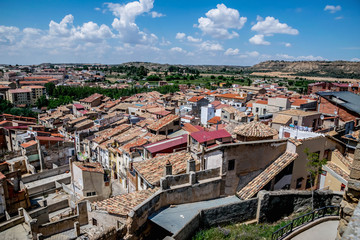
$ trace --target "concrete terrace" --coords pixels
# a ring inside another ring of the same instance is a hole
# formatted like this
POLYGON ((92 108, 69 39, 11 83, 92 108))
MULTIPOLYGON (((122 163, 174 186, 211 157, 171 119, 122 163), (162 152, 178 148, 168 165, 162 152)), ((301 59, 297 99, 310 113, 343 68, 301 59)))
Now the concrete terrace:
POLYGON ((160 211, 150 216, 149 219, 166 230, 174 234, 180 230, 193 218, 203 209, 206 209, 216 207, 223 205, 241 202, 241 200, 235 196, 229 196, 231 197, 220 198, 216 199, 185 204, 171 206, 160 211))

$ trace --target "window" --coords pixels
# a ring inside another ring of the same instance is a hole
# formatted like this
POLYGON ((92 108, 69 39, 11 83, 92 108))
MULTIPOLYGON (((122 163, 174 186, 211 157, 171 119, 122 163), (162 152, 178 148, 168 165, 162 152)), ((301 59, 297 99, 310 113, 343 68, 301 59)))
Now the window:
POLYGON ((257 114, 259 112, 259 108, 257 106, 255 111, 256 111, 257 114))
POLYGON ((86 195, 87 197, 96 195, 96 192, 87 192, 86 195))
POLYGON ((341 191, 344 191, 346 186, 345 184, 341 184, 341 191))
POLYGON ((265 116, 266 113, 266 109, 263 109, 263 113, 265 116))
POLYGON ((97 220, 94 218, 92 218, 92 225, 97 226, 97 220))
POLYGON ((296 126, 298 126, 298 121, 296 119, 294 122, 295 127, 296 126))
POLYGON ((180 121, 174 121, 174 125, 176 126, 180 124, 180 121))
POLYGON ((302 178, 298 178, 296 181, 296 189, 297 189, 301 188, 302 184, 302 182, 304 178, 300 177, 302 178))
POLYGON ((229 160, 228 163, 228 171, 234 170, 235 168, 235 160, 233 159, 231 160, 229 160))

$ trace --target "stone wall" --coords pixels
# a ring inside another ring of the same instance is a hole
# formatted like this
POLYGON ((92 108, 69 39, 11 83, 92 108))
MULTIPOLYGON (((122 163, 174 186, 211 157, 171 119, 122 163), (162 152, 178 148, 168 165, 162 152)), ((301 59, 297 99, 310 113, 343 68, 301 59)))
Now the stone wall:
MULTIPOLYGON (((345 192, 343 201, 341 202, 340 217, 340 222, 339 222, 337 238, 335 239, 342 239, 344 232, 347 227, 356 207, 359 203, 360 197, 360 141, 356 147, 354 155, 354 159, 352 165, 350 169, 350 177, 347 188, 345 192)), ((359 216, 355 216, 355 219, 360 217, 359 216)))
MULTIPOLYGON (((264 191, 260 191, 258 195, 259 203, 257 215, 258 222, 275 222, 283 217, 291 215, 293 213, 301 212, 312 209, 312 196, 311 191, 303 191, 290 190, 286 191, 276 191, 270 192, 264 191)), ((339 206, 342 199, 342 192, 334 192, 327 190, 329 191, 314 191, 314 209, 332 205, 335 206, 339 206)))
POLYGON ((217 198, 220 196, 221 178, 219 177, 207 181, 193 184, 188 184, 173 188, 165 190, 160 190, 153 195, 148 199, 141 204, 134 208, 129 214, 127 220, 127 237, 130 238, 134 236, 142 236, 142 231, 145 227, 147 222, 147 218, 152 214, 159 210, 160 208, 172 205, 182 204, 201 201, 206 200, 217 198))
POLYGON ((22 182, 25 183, 26 183, 34 181, 39 180, 57 175, 64 173, 70 170, 69 167, 69 165, 66 165, 62 166, 48 170, 43 171, 43 172, 32 174, 28 176, 22 177, 22 182))
POLYGON ((256 211, 258 203, 258 198, 252 198, 254 199, 245 200, 239 203, 230 204, 217 207, 213 208, 205 209, 201 211, 201 222, 203 227, 209 227, 224 223, 233 222, 242 222, 257 218, 256 217, 256 211))

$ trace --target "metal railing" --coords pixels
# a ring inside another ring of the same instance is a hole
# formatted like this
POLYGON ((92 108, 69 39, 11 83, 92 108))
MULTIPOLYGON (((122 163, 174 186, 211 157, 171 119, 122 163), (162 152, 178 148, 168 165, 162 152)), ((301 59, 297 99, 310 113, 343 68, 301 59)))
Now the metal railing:
POLYGON ((282 239, 287 236, 291 233, 297 228, 301 226, 305 225, 317 219, 327 216, 338 216, 339 214, 340 207, 338 206, 327 206, 315 210, 313 211, 298 217, 292 220, 291 222, 284 226, 280 228, 276 231, 272 233, 272 235, 271 239, 273 240, 277 240, 282 239))

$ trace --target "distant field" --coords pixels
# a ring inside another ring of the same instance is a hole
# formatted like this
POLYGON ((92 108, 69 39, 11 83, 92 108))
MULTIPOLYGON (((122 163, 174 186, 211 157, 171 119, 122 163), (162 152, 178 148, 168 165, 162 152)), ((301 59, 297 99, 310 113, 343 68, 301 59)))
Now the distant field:
POLYGON ((355 83, 360 81, 360 79, 353 79, 341 78, 323 77, 316 77, 306 76, 302 76, 290 75, 295 73, 287 72, 288 73, 280 72, 254 72, 249 75, 255 76, 259 76, 276 77, 292 79, 299 78, 304 78, 308 80, 321 81, 332 81, 351 82, 355 83))

